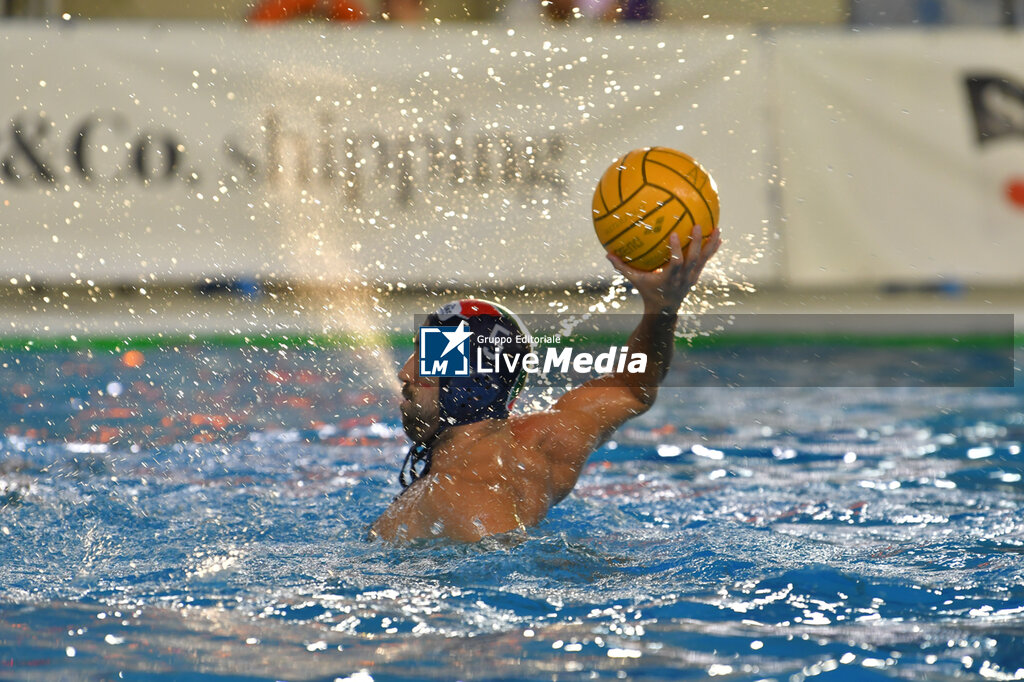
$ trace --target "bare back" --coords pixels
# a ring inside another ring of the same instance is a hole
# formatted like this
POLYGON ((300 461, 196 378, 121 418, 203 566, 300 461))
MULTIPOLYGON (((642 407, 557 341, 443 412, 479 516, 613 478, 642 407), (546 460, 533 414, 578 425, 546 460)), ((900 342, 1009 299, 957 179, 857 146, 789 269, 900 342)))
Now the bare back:
POLYGON ((514 417, 506 420, 473 424, 457 430, 435 448, 430 472, 412 483, 377 521, 371 531, 384 539, 401 541, 418 538, 442 536, 461 541, 475 541, 485 536, 534 525, 542 520, 550 507, 568 492, 554 478, 547 454, 537 447, 537 438, 529 433, 528 417, 514 417))
POLYGON ((552 410, 473 424, 452 430, 451 436, 435 447, 430 473, 415 481, 374 524, 371 532, 390 541, 442 536, 461 541, 475 541, 485 536, 536 525, 545 517, 550 508, 566 497, 574 487, 587 458, 622 421, 646 409, 628 390, 602 388, 600 379, 565 395, 552 410), (616 408, 609 414, 609 403, 616 408))

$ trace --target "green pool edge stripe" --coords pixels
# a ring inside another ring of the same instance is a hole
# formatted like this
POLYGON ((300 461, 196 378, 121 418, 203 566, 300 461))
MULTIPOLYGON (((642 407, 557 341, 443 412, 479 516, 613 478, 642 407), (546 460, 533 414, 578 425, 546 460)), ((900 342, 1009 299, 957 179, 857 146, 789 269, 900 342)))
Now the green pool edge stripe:
POLYGON ((382 335, 361 337, 356 335, 254 334, 205 333, 201 334, 154 334, 122 336, 104 335, 76 335, 48 337, 0 337, 0 350, 41 351, 64 351, 83 350, 121 352, 131 349, 141 350, 204 346, 230 348, 285 349, 312 348, 355 348, 385 342, 390 346, 391 336, 397 341, 398 335, 382 335))
MULTIPOLYGON (((0 336, 0 350, 40 352, 53 351, 82 351, 121 352, 131 349, 168 349, 198 346, 263 349, 267 350, 360 348, 380 346, 410 347, 413 341, 406 332, 386 332, 378 334, 256 334, 234 333, 172 334, 160 333, 130 336, 92 334, 60 336, 0 336)), ((835 334, 778 332, 730 333, 726 331, 692 338, 677 338, 676 348, 695 350, 750 346, 830 346, 868 348, 956 348, 964 349, 1007 348, 1007 334, 863 334, 849 333, 835 334)), ((561 345, 577 344, 591 346, 624 345, 629 335, 608 333, 564 338, 561 345)), ((1024 348, 1024 333, 1015 333, 1012 338, 1014 348, 1024 348)))
POLYGON ((836 333, 832 334, 814 333, 803 334, 795 333, 725 333, 697 337, 688 342, 684 339, 676 342, 677 347, 689 347, 695 349, 708 349, 739 346, 818 346, 872 348, 945 348, 972 349, 991 348, 1006 349, 1011 343, 1013 347, 1024 347, 1024 334, 908 334, 836 333))

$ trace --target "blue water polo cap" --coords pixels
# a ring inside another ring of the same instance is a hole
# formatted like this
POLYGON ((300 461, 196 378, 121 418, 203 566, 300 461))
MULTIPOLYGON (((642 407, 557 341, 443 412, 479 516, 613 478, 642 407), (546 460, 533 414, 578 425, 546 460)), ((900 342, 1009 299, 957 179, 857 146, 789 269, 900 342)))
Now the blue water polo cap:
POLYGON ((449 377, 440 379, 440 398, 441 430, 450 426, 467 424, 487 419, 502 419, 507 417, 515 399, 525 383, 526 375, 522 368, 523 357, 533 349, 529 332, 521 320, 512 312, 496 303, 478 299, 465 299, 448 303, 427 317, 427 326, 457 326, 465 322, 470 333, 470 375, 463 377, 449 377), (482 355, 487 368, 494 372, 478 373, 477 361, 482 355), (506 358, 517 358, 513 369, 506 358))

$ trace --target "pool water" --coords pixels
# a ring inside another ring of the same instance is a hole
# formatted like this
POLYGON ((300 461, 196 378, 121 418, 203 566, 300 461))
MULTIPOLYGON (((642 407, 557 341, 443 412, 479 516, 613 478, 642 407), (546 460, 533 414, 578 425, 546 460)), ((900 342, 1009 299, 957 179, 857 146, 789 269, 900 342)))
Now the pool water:
POLYGON ((17 679, 434 679, 541 680, 638 679, 1024 679, 1024 389, 1019 388, 734 388, 664 389, 655 408, 629 424, 591 459, 576 489, 539 527, 469 545, 429 542, 402 548, 365 540, 368 526, 398 491, 396 471, 406 448, 389 383, 367 371, 359 354, 336 349, 189 347, 145 350, 144 364, 128 368, 113 350, 1 351, 0 416, 0 678, 17 679))

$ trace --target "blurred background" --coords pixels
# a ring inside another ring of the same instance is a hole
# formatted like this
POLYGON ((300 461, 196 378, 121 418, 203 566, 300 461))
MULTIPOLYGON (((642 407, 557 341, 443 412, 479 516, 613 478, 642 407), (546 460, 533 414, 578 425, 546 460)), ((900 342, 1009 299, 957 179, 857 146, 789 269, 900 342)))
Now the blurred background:
POLYGON ((505 300, 526 312, 586 309, 621 299, 588 219, 593 188, 603 169, 629 148, 664 144, 700 159, 718 181, 727 243, 692 310, 752 312, 1016 312, 1024 300, 1024 70, 1019 66, 1024 0, 718 0, 508 0, 278 0, 250 1, 7 0, 2 1, 5 110, 0 112, 1 334, 16 337, 157 333, 311 333, 409 327, 412 314, 466 291, 505 300))
MULTIPOLYGON (((680 0, 661 0, 644 4, 654 9, 649 18, 682 22, 712 21, 745 24, 866 26, 929 25, 1013 26, 1020 25, 1023 5, 1019 0, 786 0, 758 3, 742 0, 699 2, 680 0)), ((241 21, 250 17, 258 5, 250 0, 230 0, 214 3, 191 0, 172 2, 133 0, 4 0, 4 16, 16 17, 55 18, 66 12, 79 18, 132 19, 180 19, 202 21, 241 21)), ((558 3, 526 2, 504 2, 433 0, 424 4, 416 3, 423 16, 444 20, 485 21, 505 18, 526 19, 555 14, 558 3)), ((367 1, 361 5, 371 20, 387 10, 385 3, 367 1)), ((576 6, 584 16, 596 3, 561 3, 566 15, 572 15, 576 6)))

